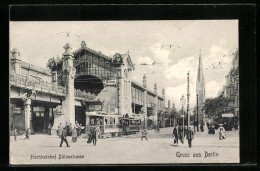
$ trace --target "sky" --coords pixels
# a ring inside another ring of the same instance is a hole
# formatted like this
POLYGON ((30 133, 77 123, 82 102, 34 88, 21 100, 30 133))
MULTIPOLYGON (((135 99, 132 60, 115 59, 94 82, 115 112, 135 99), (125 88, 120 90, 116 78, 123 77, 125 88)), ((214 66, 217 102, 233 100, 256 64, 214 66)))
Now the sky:
POLYGON ((160 96, 164 87, 166 91, 166 106, 169 100, 174 104, 177 109, 181 108, 180 100, 181 96, 187 94, 187 72, 190 71, 190 107, 192 110, 196 102, 196 84, 199 54, 201 54, 206 90, 206 98, 215 98, 225 83, 225 77, 231 68, 232 54, 238 47, 238 20, 151 20, 149 21, 78 21, 18 22, 10 22, 10 51, 15 47, 19 50, 23 61, 45 68, 49 58, 61 56, 64 51, 63 47, 68 41, 71 45, 73 51, 80 48, 80 43, 84 40, 89 48, 99 51, 108 56, 112 57, 116 53, 126 53, 128 50, 131 58, 135 66, 132 79, 142 84, 142 77, 146 73, 148 88, 152 91, 155 81, 158 87, 158 93, 160 96), (67 31, 71 33, 69 37, 66 36, 67 31), (214 68, 220 61, 221 65, 214 68))

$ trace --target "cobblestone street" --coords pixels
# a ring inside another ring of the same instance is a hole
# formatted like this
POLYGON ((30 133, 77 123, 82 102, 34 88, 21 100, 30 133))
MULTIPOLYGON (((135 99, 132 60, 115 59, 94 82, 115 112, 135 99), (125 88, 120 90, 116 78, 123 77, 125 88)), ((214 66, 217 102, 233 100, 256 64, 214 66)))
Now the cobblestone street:
POLYGON ((65 143, 61 149, 59 146, 60 140, 57 136, 53 135, 52 136, 40 134, 36 135, 32 135, 30 140, 24 140, 24 136, 18 136, 15 142, 13 136, 10 137, 10 160, 11 164, 118 164, 159 163, 208 163, 235 163, 239 162, 239 135, 238 131, 226 131, 226 140, 220 140, 219 141, 217 131, 215 135, 209 135, 205 132, 195 133, 194 139, 192 143, 192 149, 188 148, 187 140, 183 143, 185 144, 173 145, 172 128, 161 128, 160 133, 156 133, 152 130, 148 130, 148 140, 140 141, 141 133, 130 135, 103 139, 99 139, 96 146, 86 143, 88 139, 80 137, 77 143, 72 143, 71 137, 67 137, 70 147, 65 147, 65 143), (50 155, 57 156, 53 159, 31 159, 35 156, 39 156, 50 155), (77 155, 83 158, 75 158, 59 159, 63 155, 77 155))

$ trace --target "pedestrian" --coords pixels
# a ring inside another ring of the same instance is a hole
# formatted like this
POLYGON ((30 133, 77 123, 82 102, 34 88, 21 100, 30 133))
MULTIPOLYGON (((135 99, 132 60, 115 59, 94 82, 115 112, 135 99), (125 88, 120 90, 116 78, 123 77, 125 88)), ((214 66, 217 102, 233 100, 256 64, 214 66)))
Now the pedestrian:
POLYGON ((182 144, 184 143, 184 139, 182 138, 184 138, 183 131, 183 127, 181 125, 180 128, 179 127, 178 132, 179 138, 182 144))
POLYGON ((87 144, 88 142, 88 144, 92 142, 93 137, 94 133, 94 130, 91 126, 90 128, 88 138, 87 144))
POLYGON ((209 128, 209 122, 206 123, 208 130, 209 128))
POLYGON ((66 120, 65 128, 67 132, 67 137, 69 134, 69 132, 70 130, 68 122, 66 120))
POLYGON ((158 123, 157 126, 157 132, 160 132, 160 129, 158 123))
POLYGON ((70 123, 69 128, 69 132, 68 136, 72 136, 73 126, 72 128, 72 123, 70 123))
POLYGON ((93 139, 92 137, 93 145, 96 146, 96 143, 98 139, 100 132, 100 128, 99 124, 98 124, 93 133, 93 139))
POLYGON ((74 128, 72 130, 72 140, 73 142, 77 142, 77 135, 76 126, 74 126, 74 128))
POLYGON ((77 136, 80 136, 80 129, 81 131, 79 123, 76 121, 76 124, 77 136))
POLYGON ((52 127, 51 123, 49 123, 48 128, 48 135, 51 135, 51 131, 52 127))
POLYGON ((177 143, 178 146, 178 137, 179 137, 178 133, 179 133, 178 129, 179 129, 177 124, 176 124, 173 130, 174 142, 175 145, 177 143))
POLYGON ((200 127, 202 133, 203 131, 204 133, 204 123, 202 123, 200 127))
POLYGON ((190 149, 192 145, 192 141, 194 138, 194 133, 192 129, 191 130, 191 126, 189 126, 189 128, 187 132, 187 135, 188 145, 190 149))
POLYGON ((79 124, 79 134, 81 135, 82 134, 82 130, 83 128, 82 124, 79 124))
POLYGON ((68 148, 69 147, 70 147, 67 140, 67 127, 65 126, 62 131, 61 140, 60 146, 61 148, 64 140, 65 142, 68 148))
POLYGON ((28 139, 29 141, 31 133, 31 129, 29 127, 26 131, 26 135, 25 139, 28 139))
POLYGON ((148 139, 147 138, 147 134, 148 134, 147 130, 145 128, 141 131, 142 135, 141 139, 142 141, 144 137, 147 141, 148 139))
POLYGON ((185 126, 184 131, 184 137, 186 137, 188 132, 188 128, 189 127, 185 126))
POLYGON ((16 142, 17 136, 17 129, 14 129, 14 139, 16 142))
POLYGON ((84 131, 85 127, 81 124, 81 129, 80 127, 81 133, 81 135, 84 131))
POLYGON ((59 138, 61 138, 63 127, 62 129, 62 124, 60 122, 60 125, 58 127, 58 134, 59 138))
POLYGON ((219 138, 220 140, 225 139, 225 127, 224 129, 223 124, 219 124, 219 129, 218 127, 219 134, 219 138))

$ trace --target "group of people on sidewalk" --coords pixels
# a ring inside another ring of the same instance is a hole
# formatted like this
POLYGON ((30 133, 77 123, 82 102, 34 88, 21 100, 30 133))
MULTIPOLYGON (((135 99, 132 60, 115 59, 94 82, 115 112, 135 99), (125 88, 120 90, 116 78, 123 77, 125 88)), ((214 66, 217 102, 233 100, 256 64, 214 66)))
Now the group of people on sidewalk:
MULTIPOLYGON (((61 122, 60 125, 58 127, 58 134, 61 139, 60 147, 62 147, 63 142, 65 142, 68 148, 69 147, 70 147, 67 140, 67 136, 71 136, 72 138, 72 142, 77 142, 77 137, 81 136, 81 134, 82 130, 86 127, 84 127, 76 121, 75 126, 72 126, 72 124, 68 125, 67 121, 65 126, 62 126, 61 122)), ((89 134, 88 138, 87 143, 89 143, 93 142, 93 145, 96 146, 97 140, 99 136, 100 132, 100 126, 98 123, 97 127, 93 128, 91 128, 89 134)))
POLYGON ((183 129, 183 126, 180 126, 180 127, 176 124, 174 128, 173 128, 174 144, 177 144, 178 146, 179 140, 180 140, 183 145, 184 143, 184 138, 186 137, 188 141, 189 148, 191 148, 192 144, 192 140, 194 139, 194 133, 192 129, 191 130, 191 126, 190 125, 188 129, 186 125, 183 129))
POLYGON ((58 134, 61 139, 60 147, 62 147, 63 140, 66 144, 68 148, 69 146, 67 140, 67 136, 71 136, 73 142, 77 142, 77 137, 81 136, 82 130, 84 130, 85 127, 80 124, 76 121, 74 127, 71 122, 69 125, 66 121, 65 126, 60 123, 60 125, 58 127, 58 134))

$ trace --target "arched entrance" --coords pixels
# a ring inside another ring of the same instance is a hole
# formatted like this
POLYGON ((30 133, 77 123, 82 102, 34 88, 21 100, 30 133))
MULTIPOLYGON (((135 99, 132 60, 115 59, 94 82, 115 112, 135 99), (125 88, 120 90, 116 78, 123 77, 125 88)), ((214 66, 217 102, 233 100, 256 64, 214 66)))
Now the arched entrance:
POLYGON ((96 95, 100 93, 103 90, 104 86, 102 80, 100 78, 90 75, 84 75, 77 77, 74 82, 74 88, 77 89, 81 89, 79 90, 84 91, 96 94, 96 95))
MULTIPOLYGON (((74 82, 74 87, 75 89, 79 89, 82 91, 88 92, 97 96, 104 88, 104 86, 102 81, 100 78, 90 75, 82 75, 78 77, 77 77, 74 82)), ((86 106, 75 106, 75 121, 76 121, 83 126, 86 127, 86 106)), ((82 130, 83 132, 85 131, 83 130, 82 130)))

